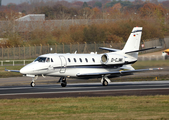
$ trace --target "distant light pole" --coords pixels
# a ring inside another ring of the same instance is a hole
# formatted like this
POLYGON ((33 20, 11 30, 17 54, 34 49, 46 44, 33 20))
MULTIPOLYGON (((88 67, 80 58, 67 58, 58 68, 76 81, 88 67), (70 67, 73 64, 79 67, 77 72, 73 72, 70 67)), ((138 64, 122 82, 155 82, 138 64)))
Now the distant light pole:
POLYGON ((109 18, 109 14, 110 16, 109 12, 106 17, 106 24, 109 18))
POLYGON ((74 15, 74 24, 76 24, 76 15, 74 15))
POLYGON ((76 20, 76 15, 74 15, 74 16, 76 20))

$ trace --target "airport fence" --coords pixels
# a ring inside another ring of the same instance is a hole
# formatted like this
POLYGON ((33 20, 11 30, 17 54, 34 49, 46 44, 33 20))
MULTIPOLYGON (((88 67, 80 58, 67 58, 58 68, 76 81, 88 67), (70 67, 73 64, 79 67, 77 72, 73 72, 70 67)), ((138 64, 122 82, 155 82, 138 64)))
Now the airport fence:
POLYGON ((0 62, 0 66, 25 66, 25 65, 30 63, 34 60, 1 60, 0 62))
MULTIPOLYGON (((123 48, 125 43, 112 43, 114 42, 108 43, 103 42, 101 43, 95 43, 91 44, 86 43, 82 44, 76 43, 78 44, 62 44, 58 45, 58 44, 51 45, 47 45, 45 46, 41 45, 37 46, 37 45, 32 46, 28 45, 28 46, 9 47, 5 48, 1 47, 0 50, 0 60, 19 60, 35 58, 42 54, 53 53, 75 53, 77 50, 77 53, 86 53, 95 52, 100 53, 107 52, 100 49, 98 48, 101 47, 105 47, 117 49, 121 49, 123 48)), ((159 51, 160 50, 169 48, 169 37, 165 37, 164 39, 152 39, 148 41, 140 43, 145 45, 143 48, 141 46, 140 49, 141 49, 149 48, 155 46, 161 46, 161 48, 159 49, 155 49, 147 51, 139 52, 142 54, 149 52, 159 51)), ((144 59, 148 59, 146 58, 141 58, 144 59)), ((153 56, 152 58, 154 59, 153 56)))
MULTIPOLYGON (((154 55, 150 56, 138 56, 138 61, 150 61, 154 60, 155 61, 162 60, 166 60, 166 57, 161 55, 162 56, 158 55, 154 55)), ((167 59, 168 59, 168 58, 167 57, 167 59)))

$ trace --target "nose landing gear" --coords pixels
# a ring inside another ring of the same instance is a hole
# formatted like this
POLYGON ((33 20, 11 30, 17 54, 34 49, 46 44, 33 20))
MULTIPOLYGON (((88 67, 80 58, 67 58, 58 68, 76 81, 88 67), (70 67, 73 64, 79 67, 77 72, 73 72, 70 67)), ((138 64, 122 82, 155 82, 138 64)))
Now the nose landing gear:
POLYGON ((35 85, 35 80, 37 80, 38 76, 34 76, 36 77, 32 78, 32 82, 30 83, 31 87, 34 87, 35 85))
POLYGON ((30 85, 32 86, 30 87, 32 87, 36 86, 35 85, 34 81, 33 83, 32 81, 30 85))

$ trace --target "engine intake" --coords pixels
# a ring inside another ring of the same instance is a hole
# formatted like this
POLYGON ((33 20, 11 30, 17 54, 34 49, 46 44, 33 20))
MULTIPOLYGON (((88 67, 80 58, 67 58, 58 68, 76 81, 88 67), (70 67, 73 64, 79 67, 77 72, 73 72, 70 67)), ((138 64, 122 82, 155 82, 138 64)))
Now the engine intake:
POLYGON ((106 64, 109 60, 109 58, 107 54, 103 54, 101 57, 101 62, 102 64, 106 64))
POLYGON ((101 55, 101 63, 104 64, 108 65, 111 64, 122 64, 126 61, 125 60, 124 56, 115 54, 110 53, 112 54, 108 53, 104 53, 106 54, 101 55))

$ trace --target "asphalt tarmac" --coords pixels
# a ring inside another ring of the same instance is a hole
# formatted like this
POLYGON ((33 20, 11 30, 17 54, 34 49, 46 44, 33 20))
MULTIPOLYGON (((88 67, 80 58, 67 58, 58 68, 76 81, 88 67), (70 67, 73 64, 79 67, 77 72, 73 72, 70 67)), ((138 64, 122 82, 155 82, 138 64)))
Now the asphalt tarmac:
POLYGON ((169 81, 142 81, 140 82, 113 82, 111 83, 107 86, 102 86, 100 82, 96 83, 72 83, 67 85, 67 87, 61 87, 60 84, 41 85, 37 85, 33 88, 28 85, 14 86, 1 86, 0 89, 0 99, 10 99, 29 98, 49 98, 68 97, 82 97, 86 96, 91 97, 96 96, 94 97, 107 96, 117 96, 126 95, 124 96, 131 95, 139 95, 137 96, 144 95, 169 95, 169 81))

